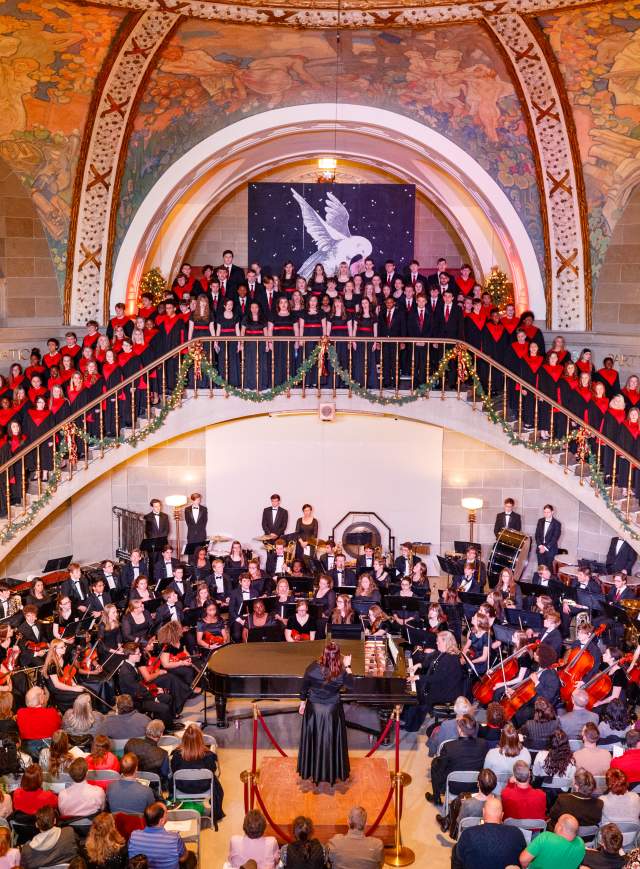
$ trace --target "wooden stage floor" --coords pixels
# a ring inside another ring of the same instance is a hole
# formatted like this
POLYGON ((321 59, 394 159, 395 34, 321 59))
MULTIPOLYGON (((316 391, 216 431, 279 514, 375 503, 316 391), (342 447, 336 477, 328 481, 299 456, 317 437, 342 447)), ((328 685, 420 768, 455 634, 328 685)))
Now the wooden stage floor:
MULTIPOLYGON (((368 818, 367 827, 372 824, 382 808, 391 784, 389 767, 385 757, 351 758, 351 778, 346 785, 339 784, 333 789, 314 793, 312 785, 301 782, 296 772, 296 757, 267 756, 262 758, 259 770, 258 787, 265 805, 274 822, 286 832, 291 833, 291 823, 296 816, 303 815, 314 819, 315 836, 324 843, 335 834, 347 832, 347 815, 351 807, 360 805, 366 809, 368 818)), ((374 835, 387 844, 394 844, 395 815, 392 799, 374 835)))

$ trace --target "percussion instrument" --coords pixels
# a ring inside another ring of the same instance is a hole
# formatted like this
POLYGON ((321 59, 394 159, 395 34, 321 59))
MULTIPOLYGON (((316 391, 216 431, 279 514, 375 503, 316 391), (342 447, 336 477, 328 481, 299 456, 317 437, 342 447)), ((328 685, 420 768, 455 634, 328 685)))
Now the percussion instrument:
POLYGON ((413 551, 415 554, 420 556, 425 555, 430 555, 430 543, 424 542, 416 542, 415 540, 412 544, 413 551))
POLYGON ((505 527, 500 532, 492 548, 487 565, 487 574, 490 587, 495 589, 501 569, 507 568, 511 570, 516 582, 520 579, 527 564, 532 539, 526 534, 505 527))
POLYGON ((255 536, 253 539, 260 542, 264 542, 271 541, 275 539, 273 535, 268 534, 264 534, 259 536, 255 536))
POLYGON ((215 544, 228 542, 232 542, 233 538, 228 536, 222 535, 215 535, 210 538, 210 543, 215 544))

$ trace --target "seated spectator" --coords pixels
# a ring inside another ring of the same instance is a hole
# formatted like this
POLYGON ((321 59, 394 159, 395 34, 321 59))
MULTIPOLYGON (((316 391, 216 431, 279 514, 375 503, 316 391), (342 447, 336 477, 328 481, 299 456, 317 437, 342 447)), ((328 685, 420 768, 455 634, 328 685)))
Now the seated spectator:
POLYGON ((523 761, 515 761, 513 768, 513 775, 502 791, 501 797, 502 801, 504 818, 529 819, 546 819, 546 793, 541 789, 531 787, 531 770, 529 765, 523 761))
MULTIPOLYGON (((486 741, 476 736, 477 725, 475 719, 466 715, 457 720, 458 738, 444 745, 439 756, 433 759, 431 767, 431 773, 433 792, 424 794, 427 801, 439 806, 446 784, 447 777, 451 772, 460 771, 482 770, 487 750, 487 745, 486 741)), ((467 789, 465 785, 454 785, 450 788, 452 793, 460 793, 467 789)))
POLYGON ((575 775, 576 767, 572 752, 566 734, 560 729, 556 729, 549 740, 549 748, 538 752, 535 758, 532 771, 534 777, 544 778, 550 789, 561 790, 566 779, 572 781, 575 775))
POLYGON ((103 810, 105 805, 105 793, 103 789, 87 782, 88 765, 84 758, 78 758, 70 765, 68 772, 74 783, 60 793, 58 801, 59 810, 62 817, 90 817, 103 810))
POLYGON ((65 712, 62 721, 62 727, 72 739, 72 741, 80 742, 84 739, 94 736, 98 731, 105 716, 101 713, 93 710, 91 697, 88 693, 78 694, 74 701, 73 707, 65 712))
POLYGON ((435 756, 443 742, 457 738, 457 721, 465 715, 473 717, 475 713, 475 707, 466 697, 460 696, 455 701, 453 705, 455 717, 450 719, 446 719, 433 729, 427 741, 429 756, 431 757, 435 756))
POLYGON ((589 721, 583 728, 581 735, 584 747, 574 753, 575 762, 577 767, 581 767, 589 771, 595 776, 604 776, 609 768, 611 761, 611 754, 604 748, 598 748, 597 744, 600 738, 600 732, 597 726, 589 721))
POLYGON ((280 854, 280 859, 282 867, 304 867, 304 869, 326 869, 326 856, 324 847, 313 835, 314 831, 312 819, 299 815, 292 823, 292 831, 294 839, 292 843, 283 845, 280 854))
POLYGON ((80 850, 81 855, 85 861, 88 869, 124 869, 128 861, 127 844, 116 828, 113 815, 103 811, 95 817, 87 837, 80 850))
POLYGON ((13 868, 21 865, 20 849, 11 847, 11 830, 5 827, 0 827, 0 869, 15 869, 13 868))
POLYGON ((47 806, 54 808, 58 807, 58 796, 51 791, 47 791, 42 788, 43 780, 42 770, 38 764, 32 764, 23 773, 19 787, 12 794, 14 812, 18 811, 28 815, 35 815, 40 808, 47 806))
POLYGON ((131 835, 128 846, 128 853, 130 858, 142 854, 146 856, 148 863, 148 869, 177 869, 182 866, 186 869, 196 869, 196 857, 194 853, 187 850, 181 836, 175 832, 170 832, 165 829, 167 818, 167 807, 161 802, 155 802, 146 808, 144 813, 145 827, 141 830, 135 830, 131 835))
POLYGON ((640 794, 629 790, 629 783, 626 775, 621 769, 612 768, 607 771, 606 778, 606 792, 601 798, 603 804, 602 823, 615 822, 638 823, 640 816, 640 794))
POLYGON ((17 741, 19 734, 17 723, 13 715, 13 696, 9 691, 0 693, 0 738, 10 738, 17 741))
POLYGON ((356 867, 360 869, 381 869, 384 862, 383 842, 374 836, 365 836, 365 830, 367 818, 366 810, 360 806, 351 808, 348 817, 348 829, 346 834, 336 834, 327 842, 327 852, 329 865, 334 869, 352 869, 356 867))
POLYGON ((632 729, 627 732, 625 739, 626 749, 621 756, 613 758, 610 768, 621 769, 625 774, 632 787, 636 783, 640 782, 640 748, 638 748, 640 741, 640 731, 632 729))
POLYGON ((23 749, 35 758, 45 745, 44 740, 50 739, 55 731, 59 730, 61 726, 61 716, 57 709, 46 706, 46 695, 42 688, 35 686, 28 690, 25 696, 26 706, 17 710, 16 721, 22 743, 23 749))
POLYGON ((502 729, 505 723, 504 711, 502 707, 499 703, 492 702, 488 704, 486 712, 486 719, 485 723, 480 725, 478 732, 478 736, 486 740, 491 749, 495 747, 500 740, 502 729))
POLYGON ((138 769, 138 757, 132 753, 126 753, 120 761, 120 769, 121 775, 120 779, 108 782, 107 795, 109 810, 114 813, 118 812, 135 813, 141 814, 155 799, 152 788, 141 783, 136 780, 138 769))
POLYGON ((48 774, 52 778, 57 778, 59 774, 67 772, 69 765, 78 757, 84 757, 84 752, 80 749, 76 747, 71 748, 67 734, 64 730, 58 730, 52 735, 49 746, 42 749, 39 756, 39 764, 43 772, 48 774))
POLYGON ((535 698, 533 718, 525 723, 520 729, 520 733, 524 736, 525 744, 529 749, 539 751, 546 748, 550 737, 557 729, 559 725, 555 708, 548 700, 539 696, 535 698))
POLYGON ((481 817, 485 800, 494 792, 498 779, 493 771, 485 768, 478 774, 478 791, 474 793, 465 793, 452 799, 448 816, 436 815, 436 820, 444 832, 450 831, 451 839, 457 839, 459 824, 465 817, 481 817))
POLYGON ((558 818, 554 832, 546 831, 532 839, 520 855, 520 866, 524 869, 531 866, 535 869, 580 869, 585 851, 584 841, 578 836, 578 823, 574 817, 565 814, 558 818))
POLYGON ((13 813, 13 803, 11 795, 4 790, 5 784, 0 780, 0 818, 7 819, 13 813))
POLYGON ((623 836, 619 828, 614 823, 608 823, 601 826, 599 834, 599 844, 597 848, 588 848, 582 860, 582 866, 586 869, 621 869, 625 864, 626 857, 621 852, 623 841, 623 836))
POLYGON ((578 822, 579 826, 599 826, 602 817, 603 805, 602 800, 594 796, 595 782, 593 775, 589 771, 577 767, 574 778, 571 792, 559 794, 550 810, 547 829, 553 831, 558 818, 564 814, 571 814, 578 822))
POLYGON ((602 719, 599 723, 599 727, 601 738, 601 744, 613 744, 618 742, 623 743, 625 739, 626 733, 633 723, 628 710, 626 701, 621 698, 616 698, 607 704, 606 710, 603 715, 602 719))
POLYGON ((138 759, 138 768, 145 772, 153 772, 159 775, 163 783, 167 782, 170 774, 169 754, 157 744, 163 735, 165 728, 163 722, 159 720, 148 720, 143 737, 130 738, 125 745, 125 753, 134 753, 138 759))
MULTIPOLYGON (((91 752, 86 758, 88 769, 94 771, 107 771, 120 772, 120 763, 117 757, 111 750, 111 743, 109 737, 103 734, 99 734, 94 737, 91 752)), ((95 782, 106 790, 109 780, 95 782)))
POLYGON ((245 861, 254 858, 259 869, 272 869, 278 864, 279 852, 277 841, 274 837, 265 837, 266 821, 261 812, 257 810, 250 810, 245 816, 243 824, 244 835, 234 835, 230 838, 228 861, 233 868, 242 867, 245 861))
POLYGON ((116 699, 116 712, 110 712, 104 717, 97 727, 98 732, 107 736, 111 739, 124 739, 143 738, 151 720, 149 716, 134 709, 133 700, 129 694, 121 694, 116 699))
POLYGON ((506 869, 516 863, 525 844, 525 839, 521 830, 516 827, 502 824, 502 806, 499 798, 491 796, 486 800, 483 810, 483 823, 463 830, 458 841, 453 850, 450 869, 506 869))
POLYGON ((78 854, 78 839, 75 830, 71 827, 59 827, 58 822, 58 813, 54 807, 46 806, 38 810, 35 820, 38 833, 22 848, 20 864, 23 869, 40 869, 40 867, 51 866, 69 862, 78 854))
MULTIPOLYGON (((189 724, 184 732, 180 744, 171 754, 170 763, 172 773, 186 769, 208 769, 215 775, 217 767, 217 755, 205 744, 200 727, 194 724, 189 724)), ((180 790, 186 793, 195 793, 203 791, 209 785, 204 779, 194 781, 184 781, 180 783, 180 790)))
MULTIPOLYGON (((497 776, 508 776, 512 773, 514 763, 519 760, 524 761, 527 765, 531 765, 531 756, 529 750, 521 744, 521 739, 513 723, 507 722, 502 729, 498 746, 490 749, 485 758, 485 767, 494 771, 497 776)), ((499 781, 494 795, 499 796, 504 785, 499 781)))
POLYGON ((569 739, 578 739, 582 738, 583 728, 585 724, 589 723, 598 724, 599 716, 586 708, 589 700, 587 692, 581 688, 576 688, 572 695, 573 710, 560 716, 559 723, 569 739))

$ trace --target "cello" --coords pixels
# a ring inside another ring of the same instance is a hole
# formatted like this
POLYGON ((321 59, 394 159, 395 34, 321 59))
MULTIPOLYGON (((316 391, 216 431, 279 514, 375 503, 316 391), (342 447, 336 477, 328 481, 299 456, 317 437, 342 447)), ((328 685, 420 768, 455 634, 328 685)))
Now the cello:
POLYGON ((607 624, 603 624, 591 632, 587 642, 580 647, 571 649, 560 663, 558 675, 560 680, 560 696, 567 710, 571 711, 573 707, 571 696, 578 683, 583 682, 586 675, 593 667, 595 662, 593 656, 588 650, 588 646, 592 639, 601 635, 606 630, 607 624))
POLYGON ((527 651, 534 651, 540 643, 536 642, 525 645, 489 669, 473 687, 472 692, 474 699, 482 705, 486 705, 491 702, 498 684, 508 682, 517 678, 520 668, 518 662, 519 657, 527 651))
POLYGON ((632 654, 627 654, 607 667, 604 671, 599 672, 581 687, 587 692, 589 699, 586 708, 590 711, 594 705, 610 695, 612 690, 612 681, 609 673, 617 666, 623 667, 634 659, 632 654))

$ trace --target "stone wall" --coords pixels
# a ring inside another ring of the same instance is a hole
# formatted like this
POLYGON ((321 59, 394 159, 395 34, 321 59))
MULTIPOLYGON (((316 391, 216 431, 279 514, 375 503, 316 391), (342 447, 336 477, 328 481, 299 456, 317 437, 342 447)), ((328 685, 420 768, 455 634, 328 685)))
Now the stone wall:
POLYGON ((0 159, 0 321, 5 324, 28 318, 61 320, 62 309, 53 263, 42 225, 27 190, 5 162, 0 159))
POLYGON ((640 332, 640 185, 631 195, 620 219, 615 227, 599 277, 598 286, 594 299, 593 324, 594 330, 606 329, 614 331, 619 328, 623 332, 640 332))

